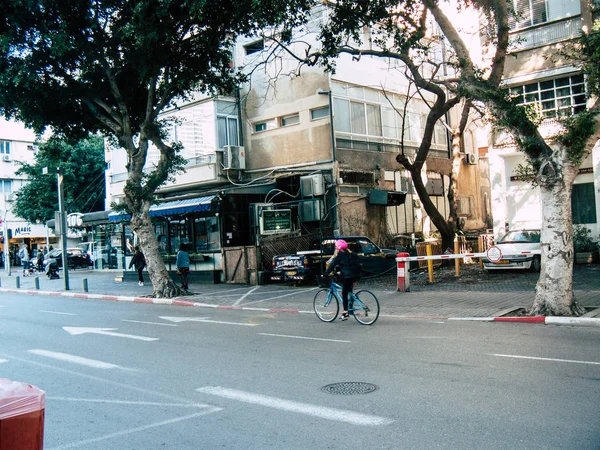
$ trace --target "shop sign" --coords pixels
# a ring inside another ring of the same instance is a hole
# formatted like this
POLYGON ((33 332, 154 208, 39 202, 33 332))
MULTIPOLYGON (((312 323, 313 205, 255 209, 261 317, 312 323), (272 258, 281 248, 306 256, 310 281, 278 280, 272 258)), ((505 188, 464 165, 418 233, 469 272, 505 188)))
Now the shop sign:
POLYGON ((288 209, 284 210, 263 210, 262 213, 260 225, 261 231, 260 229, 262 235, 282 233, 291 231, 291 210, 288 209))
POLYGON ((70 228, 77 228, 82 226, 83 224, 83 214, 81 213, 72 213, 68 215, 67 215, 66 219, 67 225, 70 228))
POLYGON ((15 227, 13 230, 13 237, 28 236, 32 235, 31 234, 32 228, 31 230, 31 225, 27 225, 25 226, 15 227))

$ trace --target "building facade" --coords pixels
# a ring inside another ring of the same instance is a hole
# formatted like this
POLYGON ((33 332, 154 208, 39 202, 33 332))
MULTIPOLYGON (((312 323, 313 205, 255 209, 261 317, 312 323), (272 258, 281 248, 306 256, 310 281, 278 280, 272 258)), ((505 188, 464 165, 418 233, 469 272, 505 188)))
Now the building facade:
MULTIPOLYGON (((511 55, 507 58, 504 83, 522 104, 535 104, 544 118, 539 128, 543 137, 548 138, 560 131, 559 117, 574 115, 586 108, 586 80, 580 69, 559 54, 565 43, 581 35, 583 30, 590 30, 594 19, 599 18, 600 2, 583 0, 547 0, 526 2, 515 1, 514 6, 519 15, 511 23, 511 36, 515 43, 511 55)), ((527 163, 510 136, 497 133, 492 138, 493 150, 489 152, 490 166, 490 177, 493 187, 493 218, 495 235, 501 235, 507 228, 539 228, 541 224, 541 208, 539 190, 517 176, 518 167, 527 163)), ((597 240, 600 236, 599 220, 600 204, 600 145, 596 145, 592 153, 582 164, 573 186, 572 201, 573 223, 588 226, 597 240)))

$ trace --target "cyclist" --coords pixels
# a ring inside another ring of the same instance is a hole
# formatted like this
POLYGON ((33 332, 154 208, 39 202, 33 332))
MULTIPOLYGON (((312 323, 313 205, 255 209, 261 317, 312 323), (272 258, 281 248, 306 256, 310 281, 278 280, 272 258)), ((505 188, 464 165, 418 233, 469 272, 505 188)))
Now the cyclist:
POLYGON ((348 248, 348 243, 344 240, 340 239, 335 242, 336 254, 330 262, 328 267, 323 276, 324 277, 333 272, 337 268, 341 273, 343 279, 342 286, 343 312, 340 318, 342 321, 347 320, 349 316, 348 309, 348 294, 353 291, 353 287, 356 280, 353 276, 353 271, 351 265, 351 252, 348 248))

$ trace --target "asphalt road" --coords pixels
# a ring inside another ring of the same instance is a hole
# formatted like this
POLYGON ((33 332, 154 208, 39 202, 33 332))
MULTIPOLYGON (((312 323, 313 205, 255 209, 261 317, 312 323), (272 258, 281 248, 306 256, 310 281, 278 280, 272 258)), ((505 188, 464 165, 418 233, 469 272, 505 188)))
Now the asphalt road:
POLYGON ((432 320, 404 320, 384 316, 373 326, 362 326, 353 321, 326 324, 307 314, 282 314, 235 310, 200 309, 1 293, 0 302, 0 376, 33 384, 46 391, 45 449, 368 449, 600 449, 600 329, 432 320), (346 389, 367 388, 375 384, 375 392, 360 394, 346 389), (322 389, 333 383, 334 394, 322 389))

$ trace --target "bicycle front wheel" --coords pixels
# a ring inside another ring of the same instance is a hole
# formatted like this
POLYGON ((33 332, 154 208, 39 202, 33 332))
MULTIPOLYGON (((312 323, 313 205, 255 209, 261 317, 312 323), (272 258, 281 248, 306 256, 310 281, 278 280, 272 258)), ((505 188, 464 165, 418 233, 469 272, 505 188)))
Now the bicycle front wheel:
POLYGON ((380 311, 379 303, 377 297, 371 292, 367 290, 361 290, 355 294, 358 300, 354 302, 353 309, 355 319, 360 323, 364 325, 371 325, 378 319, 380 311))
POLYGON ((331 322, 335 320, 339 312, 339 305, 337 299, 331 293, 329 289, 321 289, 316 294, 314 298, 313 305, 315 313, 320 320, 326 322, 331 322))

